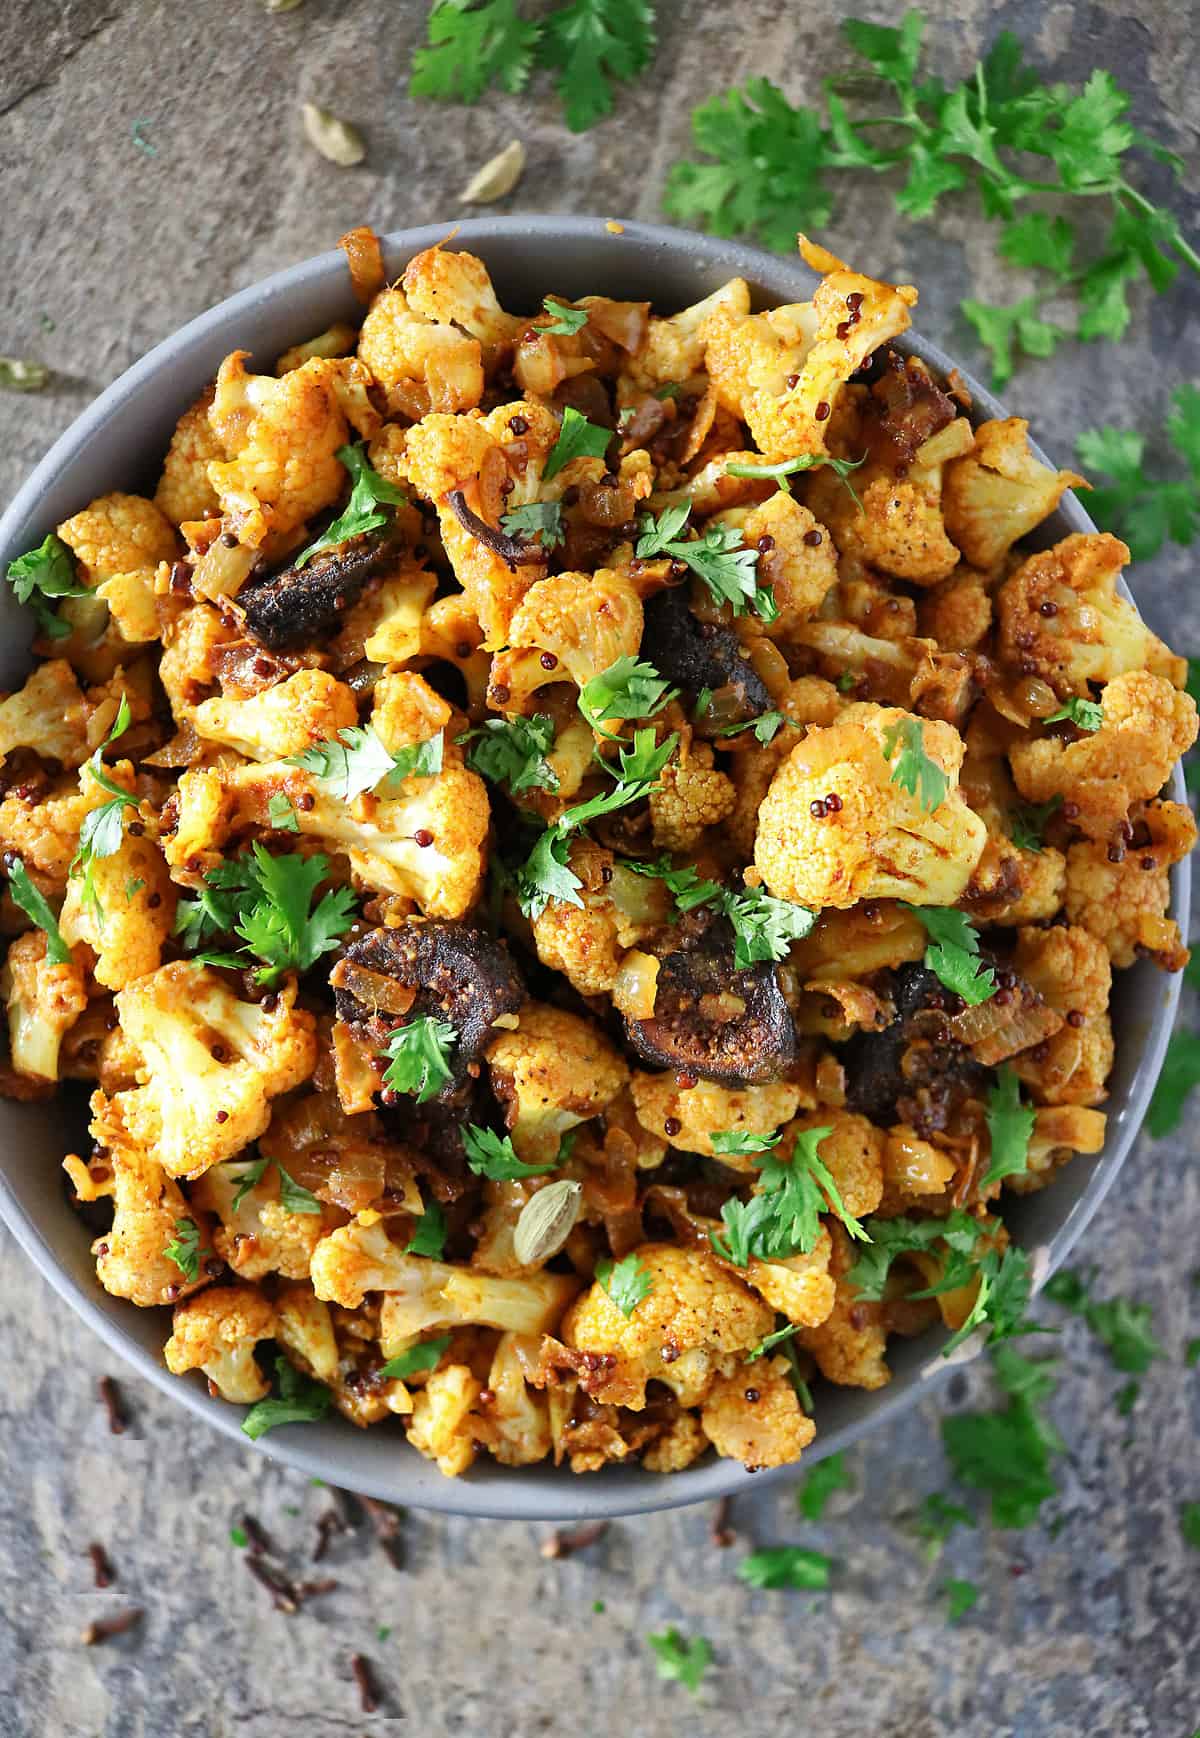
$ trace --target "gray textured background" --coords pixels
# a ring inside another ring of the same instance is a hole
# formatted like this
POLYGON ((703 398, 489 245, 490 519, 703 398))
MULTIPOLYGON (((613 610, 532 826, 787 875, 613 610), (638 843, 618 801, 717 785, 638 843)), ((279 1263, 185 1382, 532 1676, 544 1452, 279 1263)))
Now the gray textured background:
MULTIPOLYGON (((1197 1379, 1182 1369, 1182 1344, 1200 1331, 1200 1295, 1189 1286, 1200 1207, 1193 1135, 1139 1147, 1087 1240, 1103 1290, 1151 1300, 1169 1357, 1153 1366, 1131 1420, 1118 1418, 1112 1399, 1121 1379, 1074 1325, 1066 1331, 1055 1415, 1068 1441, 1055 1531, 959 1533, 933 1566, 906 1521, 922 1495, 947 1484, 934 1405, 850 1456, 855 1489, 837 1495, 822 1526, 799 1522, 786 1487, 741 1502, 733 1517, 741 1546, 800 1539, 834 1553, 840 1565, 829 1596, 752 1593, 733 1577, 740 1550, 716 1551, 704 1512, 689 1510, 612 1526, 604 1542, 566 1563, 542 1560, 536 1527, 409 1517, 406 1568, 392 1569, 363 1528, 336 1542, 325 1567, 341 1586, 293 1617, 278 1614, 238 1560, 228 1529, 249 1508, 288 1549, 300 1574, 327 1494, 209 1435, 120 1369, 0 1236, 0 1736, 13 1738, 274 1738, 297 1727, 319 1734, 615 1732, 629 1735, 820 1730, 824 1738, 1039 1738, 1047 1733, 1187 1738, 1200 1724, 1194 1653, 1200 1559, 1179 1537, 1177 1501, 1200 1496, 1197 1379), (699 1704, 656 1680, 642 1634, 669 1622, 709 1635, 717 1656, 699 1704), (77 1646, 80 1626, 131 1601, 147 1608, 141 1633, 93 1651, 77 1646), (97 1376, 121 1375, 135 1427, 112 1439, 94 1394, 97 1376), (387 1709, 362 1716, 348 1662, 357 1649, 375 1661, 387 1709), (952 1629, 937 1590, 948 1574, 979 1582, 980 1604, 952 1629), (110 1593, 94 1592, 85 1547, 105 1542, 120 1576, 110 1593)), ((805 100, 839 54, 831 0, 663 4, 658 64, 605 125, 575 139, 547 94, 489 98, 473 112, 410 104, 402 80, 426 9, 416 0, 308 0, 297 13, 269 17, 255 0, 143 4, 106 0, 2 0, 0 14, 0 249, 5 279, 0 351, 45 359, 57 372, 49 393, 0 399, 0 488, 7 494, 91 397, 160 338, 222 296, 324 247, 355 221, 389 227, 453 217, 467 175, 516 134, 530 150, 518 208, 656 217, 665 167, 686 149, 690 106, 729 81, 765 71, 805 100), (370 144, 367 164, 348 173, 323 162, 302 141, 297 105, 311 98, 358 122, 370 144), (134 148, 135 119, 157 155, 134 148)), ((1135 96, 1134 119, 1195 163, 1200 106, 1186 6, 934 0, 928 7, 936 70, 957 79, 1002 24, 1023 34, 1049 75, 1081 80, 1095 65, 1111 65, 1135 96)), ((1024 365, 1007 398, 1063 461, 1080 429, 1108 420, 1157 432, 1172 385, 1200 375, 1196 282, 1158 299, 1141 296, 1128 340, 1024 365)), ((920 327, 974 365, 980 359, 954 308, 964 292, 1010 300, 1027 286, 998 266, 972 203, 950 208, 937 229, 896 221, 886 181, 852 178, 826 240, 870 269, 920 283, 920 327)), ((1184 651, 1200 650, 1200 621, 1187 554, 1175 550, 1133 579, 1146 615, 1184 651)), ((1173 199, 1197 231, 1195 171, 1173 199)), ((956 1402, 979 1403, 987 1379, 960 1377, 956 1402)))

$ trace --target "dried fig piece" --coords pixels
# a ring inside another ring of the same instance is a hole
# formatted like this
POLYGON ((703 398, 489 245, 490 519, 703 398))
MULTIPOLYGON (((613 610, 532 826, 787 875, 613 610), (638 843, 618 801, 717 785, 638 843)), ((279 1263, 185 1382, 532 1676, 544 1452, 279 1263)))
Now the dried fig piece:
MULTIPOLYGON (((719 728, 753 719, 771 708, 771 698, 762 680, 742 653, 741 642, 731 628, 700 621, 689 607, 686 587, 675 587, 659 592, 645 602, 641 656, 653 664, 660 674, 681 689, 693 704, 704 689, 722 695, 719 728)), ((707 727, 703 717, 695 726, 696 735, 705 736, 707 727)))
POLYGON ((316 553, 303 567, 290 566, 261 576, 252 576, 241 588, 236 597, 250 632, 271 651, 280 651, 319 646, 326 636, 337 631, 342 616, 358 600, 369 581, 395 563, 403 544, 403 534, 393 521, 379 529, 366 532, 316 553))

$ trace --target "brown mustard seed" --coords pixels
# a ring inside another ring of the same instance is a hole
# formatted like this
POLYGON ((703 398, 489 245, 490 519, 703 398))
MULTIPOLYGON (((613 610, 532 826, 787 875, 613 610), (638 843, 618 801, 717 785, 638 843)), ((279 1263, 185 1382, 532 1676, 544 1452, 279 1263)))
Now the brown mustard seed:
POLYGON ((296 801, 296 805, 302 812, 310 812, 316 807, 316 798, 310 793, 303 793, 296 801))
POLYGON ((824 421, 831 415, 831 405, 826 401, 821 401, 815 406, 814 416, 817 421, 824 421))
POLYGON ((664 1132, 669 1137, 674 1137, 681 1131, 682 1125, 680 1121, 674 1117, 669 1117, 664 1120, 664 1132))
POLYGON ((543 651, 540 656, 540 662, 543 669, 550 671, 556 668, 558 663, 556 655, 548 651, 543 651))
POLYGON ((1152 871, 1157 867, 1155 857, 1147 855, 1140 858, 1140 865, 1143 871, 1152 871))
POLYGON ((756 547, 760 553, 768 553, 775 548, 775 539, 768 534, 764 534, 757 541, 756 547))
POLYGON ((1074 1028, 1081 1028, 1085 1023, 1085 1016, 1083 1012, 1079 1010, 1071 1010, 1067 1013, 1066 1018, 1068 1025, 1074 1028))
POLYGON ((229 1113, 225 1110, 218 1110, 215 1114, 215 1121, 219 1124, 225 1123, 229 1118, 229 1113))
POLYGON ((835 330, 835 336, 840 341, 845 341, 848 337, 852 329, 854 322, 849 319, 838 324, 835 330))
POLYGON ((821 799, 814 799, 810 804, 810 813, 814 818, 819 819, 825 818, 826 812, 826 803, 821 799))
POLYGON ((744 1396, 747 1402, 752 1403, 757 1403, 760 1398, 760 1392, 757 1388, 749 1387, 744 1392, 744 1396))
POLYGON ((508 425, 509 431, 515 436, 520 436, 525 434, 528 430, 529 425, 527 421, 523 416, 518 415, 511 418, 508 425))
POLYGON ((834 791, 826 795, 824 799, 825 806, 827 813, 837 813, 841 811, 842 807, 842 800, 834 791))
POLYGON ((454 650, 455 656, 459 659, 464 661, 468 659, 472 656, 474 649, 470 643, 466 642, 458 642, 455 646, 454 650))
POLYGON ((855 291, 847 295, 846 299, 846 305, 852 312, 857 313, 863 303, 864 297, 864 293, 855 291))
POLYGON ((815 528, 805 533, 803 540, 804 544, 814 548, 820 546, 823 541, 823 533, 815 528))
POLYGON ((790 390, 795 388, 799 383, 800 377, 799 373, 793 373, 786 377, 785 386, 790 390))
POLYGON ((492 688, 491 693, 491 698, 495 705, 502 707, 510 700, 510 690, 505 686, 501 684, 492 688))
POLYGON ((1076 819, 1080 812, 1078 804, 1068 801, 1063 803, 1062 813, 1065 820, 1072 821, 1076 819))
POLYGON ((1050 618, 1056 616, 1057 612, 1057 605, 1049 600, 1045 600, 1039 606, 1039 612, 1044 617, 1050 618))
POLYGON ((420 828, 415 831, 413 837, 415 842, 419 847, 426 848, 434 843, 434 834, 426 828, 420 828))
POLYGON ((147 905, 150 909, 156 909, 162 905, 162 897, 160 893, 154 892, 148 896, 147 905))
POLYGON ((1107 857, 1110 862, 1116 864, 1122 863, 1126 855, 1124 845, 1114 844, 1108 848, 1107 857))

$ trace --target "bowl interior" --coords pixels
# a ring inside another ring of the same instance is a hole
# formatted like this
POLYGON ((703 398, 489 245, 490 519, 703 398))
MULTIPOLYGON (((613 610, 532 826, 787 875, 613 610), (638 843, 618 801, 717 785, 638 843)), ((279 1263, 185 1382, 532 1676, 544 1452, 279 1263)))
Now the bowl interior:
MULTIPOLYGON (((110 387, 58 441, 0 519, 0 570, 89 500, 114 488, 151 492, 174 424, 234 347, 251 351, 252 364, 268 371, 277 353, 334 323, 361 317, 340 252, 303 263, 227 300, 158 346, 110 387)), ((650 301, 669 311, 697 301, 735 274, 748 278, 759 306, 807 298, 815 280, 801 262, 679 231, 631 223, 614 235, 600 219, 516 218, 473 219, 459 225, 453 244, 476 251, 487 263, 504 307, 532 312, 549 290, 573 298, 594 292, 650 301)), ((740 1465, 712 1459, 669 1477, 616 1467, 589 1479, 543 1466, 510 1471, 487 1460, 462 1479, 447 1480, 403 1443, 398 1424, 358 1431, 338 1420, 276 1430, 255 1447, 338 1485, 404 1504, 478 1515, 544 1519, 601 1517, 659 1509, 735 1492, 750 1481, 740 1465)), ((139 1310, 104 1293, 96 1284, 87 1231, 67 1201, 59 1162, 82 1132, 65 1106, 0 1102, 0 1211, 43 1274, 118 1354, 196 1414, 242 1443, 240 1409, 210 1399, 198 1374, 182 1380, 165 1372, 160 1349, 170 1330, 168 1312, 139 1310)), ((1106 1148, 1097 1159, 1077 1158, 1048 1190, 1006 1204, 1005 1215, 1018 1240, 1033 1253, 1039 1281, 1062 1262, 1110 1187, 1144 1116, 1178 1001, 1180 983, 1144 962, 1116 978, 1113 1005, 1116 1047, 1106 1148)), ((893 1344, 891 1386, 874 1394, 822 1385, 816 1393, 818 1434, 806 1464, 895 1417, 949 1372, 935 1336, 893 1344)), ((6 587, 0 587, 0 687, 19 686, 29 665, 30 622, 6 587)), ((446 229, 429 227, 386 237, 388 271, 397 276, 414 253, 445 238, 446 229)), ((1070 493, 1037 534, 1041 545, 1095 526, 1070 493)), ((1191 873, 1186 862, 1174 871, 1172 914, 1185 922, 1191 873)), ((934 345, 913 335, 902 345, 945 372, 952 361, 934 345)), ((977 418, 1005 414, 991 394, 966 376, 977 418)), ((1172 794, 1183 800, 1182 778, 1176 771, 1172 794)))

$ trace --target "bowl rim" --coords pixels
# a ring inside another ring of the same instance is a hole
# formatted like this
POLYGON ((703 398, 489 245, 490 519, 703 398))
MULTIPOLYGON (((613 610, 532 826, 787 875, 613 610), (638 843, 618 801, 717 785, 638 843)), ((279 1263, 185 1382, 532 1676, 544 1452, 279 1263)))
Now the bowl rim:
MULTIPOLYGON (((305 1446, 306 1427, 284 1427, 253 1443, 241 1432, 242 1410, 209 1398, 201 1382, 178 1379, 133 1338, 103 1293, 80 1284, 67 1273, 0 1165, 0 1216, 37 1269, 105 1344, 160 1390, 236 1443, 309 1475, 408 1506, 474 1517, 549 1521, 609 1518, 665 1510, 747 1491, 799 1473, 908 1411, 983 1348, 970 1340, 947 1360, 937 1355, 945 1337, 932 1332, 921 1339, 934 1354, 905 1382, 874 1392, 867 1415, 820 1433, 802 1461, 750 1476, 739 1463, 707 1455, 693 1467, 669 1475, 617 1468, 592 1479, 541 1466, 449 1479, 400 1442, 393 1478, 343 1474, 337 1453, 324 1446, 305 1446)), ((38 523, 41 499, 54 479, 105 432, 129 395, 161 375, 167 388, 170 363, 195 345, 275 301, 290 308, 305 289, 345 269, 345 257, 336 247, 285 268, 219 301, 163 339, 113 381, 58 437, 0 516, 0 550, 20 550, 38 523)), ((663 225, 598 217, 517 215, 474 218, 387 232, 380 237, 389 264, 445 240, 462 249, 521 239, 547 249, 610 236, 616 253, 623 241, 691 258, 710 270, 767 282, 792 271, 798 295, 814 280, 803 263, 750 245, 663 225)), ((1110 1120, 1103 1149, 1073 1209, 1037 1253, 1035 1291, 1065 1261, 1112 1188, 1139 1131, 1160 1071, 1181 994, 1181 974, 1167 974, 1117 1126, 1110 1120)), ((1006 416, 1005 407, 938 345, 910 330, 895 347, 919 356, 945 376, 954 368, 970 395, 974 419, 1006 416)), ((1171 913, 1186 925, 1191 880, 1190 860, 1185 858, 1171 873, 1171 913)), ((1070 490, 1059 506, 1077 532, 1098 529, 1070 490)), ((1181 770, 1174 768, 1169 795, 1187 801, 1181 770)), ((1050 463, 1031 439, 1036 458, 1050 463)))

